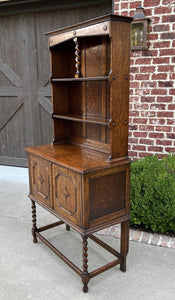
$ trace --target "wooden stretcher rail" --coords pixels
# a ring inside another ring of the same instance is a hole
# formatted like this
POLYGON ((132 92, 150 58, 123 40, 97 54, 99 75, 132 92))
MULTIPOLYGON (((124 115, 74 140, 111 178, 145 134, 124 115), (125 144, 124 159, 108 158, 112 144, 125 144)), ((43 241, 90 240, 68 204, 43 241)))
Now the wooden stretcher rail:
POLYGON ((37 227, 37 232, 41 232, 52 228, 63 224, 65 223, 63 221, 59 221, 54 223, 38 228, 37 227))
POLYGON ((45 244, 59 257, 71 268, 81 277, 82 273, 82 271, 75 265, 66 257, 57 249, 50 243, 38 232, 36 232, 36 236, 45 244))

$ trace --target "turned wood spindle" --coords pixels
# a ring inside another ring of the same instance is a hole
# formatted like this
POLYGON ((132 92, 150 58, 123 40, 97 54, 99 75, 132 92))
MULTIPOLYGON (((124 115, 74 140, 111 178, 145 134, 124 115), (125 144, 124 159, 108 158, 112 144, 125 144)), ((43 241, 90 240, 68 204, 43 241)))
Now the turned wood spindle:
POLYGON ((83 292, 88 292, 88 284, 89 280, 88 267, 88 245, 87 236, 84 236, 83 239, 83 244, 82 242, 83 250, 83 268, 82 277, 82 281, 84 285, 83 288, 83 292))
POLYGON ((33 239, 33 243, 37 243, 36 232, 37 229, 36 224, 36 208, 35 201, 31 200, 32 204, 32 221, 33 225, 32 230, 33 239))
POLYGON ((76 61, 75 65, 76 69, 75 78, 79 78, 81 77, 81 73, 80 69, 81 65, 81 53, 80 46, 79 42, 77 38, 74 38, 75 48, 75 63, 76 61))

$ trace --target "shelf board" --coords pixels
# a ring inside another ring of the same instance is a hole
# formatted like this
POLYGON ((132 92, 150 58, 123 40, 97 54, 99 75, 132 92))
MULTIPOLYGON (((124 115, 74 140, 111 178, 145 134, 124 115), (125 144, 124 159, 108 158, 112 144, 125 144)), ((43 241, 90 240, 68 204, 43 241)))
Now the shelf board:
POLYGON ((58 114, 60 115, 53 114, 52 116, 53 118, 66 120, 79 122, 90 123, 100 125, 107 125, 109 124, 107 120, 105 120, 98 118, 91 118, 82 116, 68 115, 62 115, 58 114))
POLYGON ((99 81, 108 80, 109 78, 109 76, 100 76, 96 77, 88 77, 72 78, 51 78, 51 83, 60 82, 69 82, 84 81, 99 81))

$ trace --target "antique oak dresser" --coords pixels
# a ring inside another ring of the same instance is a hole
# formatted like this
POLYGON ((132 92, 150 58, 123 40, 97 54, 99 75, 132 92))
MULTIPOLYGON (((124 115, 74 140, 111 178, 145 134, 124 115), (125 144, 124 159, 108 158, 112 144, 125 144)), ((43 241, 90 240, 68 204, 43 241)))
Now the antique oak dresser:
POLYGON ((30 191, 29 196, 32 202, 33 242, 36 243, 38 238, 42 241, 71 267, 82 279, 84 292, 88 292, 88 283, 90 279, 114 266, 120 264, 121 271, 126 271, 126 257, 128 252, 129 234, 129 198, 130 164, 128 157, 128 123, 129 101, 129 69, 130 47, 130 23, 132 19, 127 17, 111 15, 101 17, 48 33, 49 45, 51 56, 51 77, 53 114, 52 112, 54 140, 52 144, 25 148, 28 153, 30 191), (83 265, 82 270, 77 267, 47 240, 43 236, 41 232, 59 225, 65 223, 67 230, 74 229, 82 236, 83 265), (115 260, 91 272, 88 272, 88 238, 93 240, 115 256, 115 260), (118 252, 92 234, 117 223, 121 223, 121 233, 120 252, 118 252), (36 209, 35 202, 60 219, 57 222, 38 228, 36 224, 36 209))

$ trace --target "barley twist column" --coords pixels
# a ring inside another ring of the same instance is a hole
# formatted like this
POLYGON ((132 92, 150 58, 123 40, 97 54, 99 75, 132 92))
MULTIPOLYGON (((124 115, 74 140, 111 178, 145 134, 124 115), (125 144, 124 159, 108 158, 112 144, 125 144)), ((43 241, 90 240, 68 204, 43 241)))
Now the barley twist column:
POLYGON ((83 236, 83 241, 82 245, 83 249, 83 268, 82 277, 82 281, 84 285, 83 288, 83 292, 88 292, 88 284, 89 280, 88 267, 88 243, 87 238, 88 238, 87 236, 83 236))
POLYGON ((77 38, 74 38, 75 46, 75 63, 76 61, 75 65, 76 69, 75 78, 79 78, 81 77, 81 73, 80 69, 81 65, 81 52, 79 42, 77 38))
POLYGON ((36 224, 36 208, 35 201, 31 200, 32 204, 32 221, 33 225, 32 230, 33 239, 33 243, 37 243, 36 232, 37 229, 36 224))

